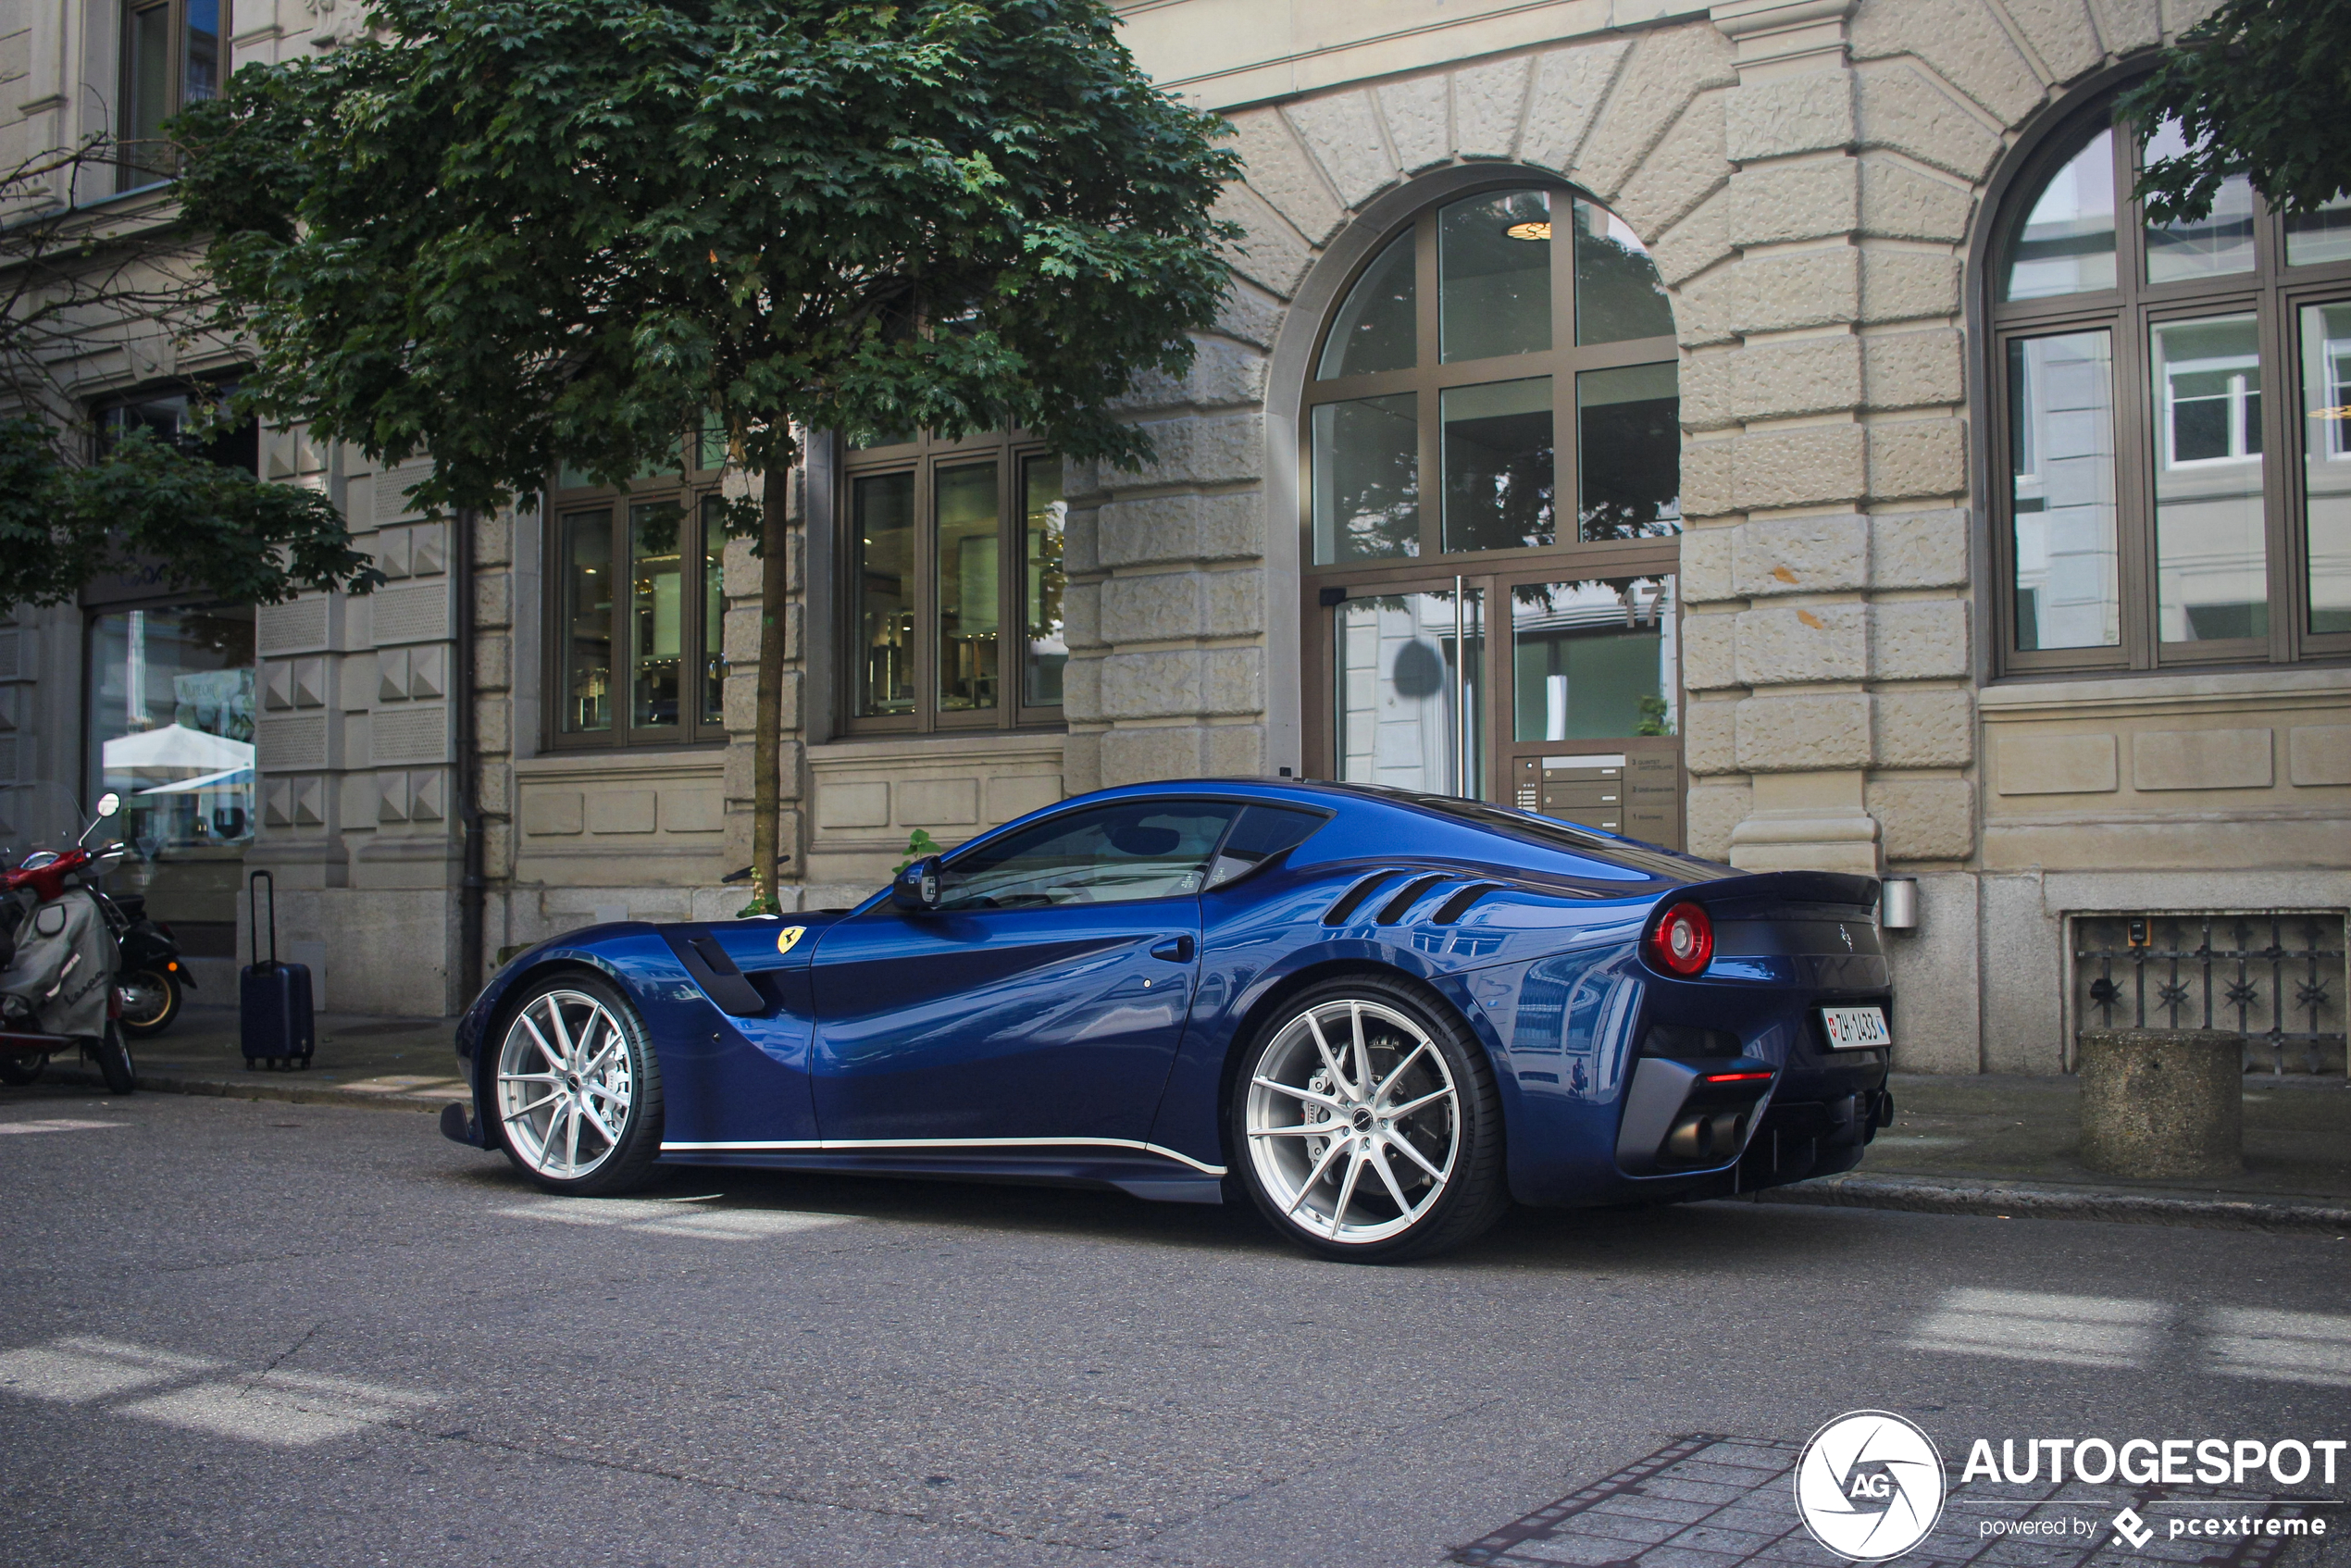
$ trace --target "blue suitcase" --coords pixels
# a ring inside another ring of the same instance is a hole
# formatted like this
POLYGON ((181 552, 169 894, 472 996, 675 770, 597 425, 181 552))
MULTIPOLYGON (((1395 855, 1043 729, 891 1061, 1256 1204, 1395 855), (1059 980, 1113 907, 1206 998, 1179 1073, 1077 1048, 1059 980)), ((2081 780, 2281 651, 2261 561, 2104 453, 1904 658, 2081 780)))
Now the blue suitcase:
POLYGON ((316 1047, 311 975, 306 965, 278 961, 274 913, 274 877, 266 870, 255 870, 248 880, 254 960, 240 974, 240 1028, 242 1051, 249 1069, 260 1062, 275 1068, 308 1068, 316 1047), (269 958, 260 958, 262 923, 258 909, 258 885, 267 878, 269 884, 268 914, 269 958))

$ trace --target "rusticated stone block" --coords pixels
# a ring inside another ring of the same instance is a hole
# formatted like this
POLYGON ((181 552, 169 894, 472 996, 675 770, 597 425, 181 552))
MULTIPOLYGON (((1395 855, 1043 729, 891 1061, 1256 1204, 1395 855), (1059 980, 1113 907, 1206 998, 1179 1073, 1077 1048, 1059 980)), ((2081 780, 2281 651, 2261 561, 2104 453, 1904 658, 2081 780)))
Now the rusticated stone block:
POLYGON ((1678 379, 1680 419, 1686 429, 1702 431, 1726 428, 1738 421, 1734 401, 1736 384, 1745 372, 1746 355, 1742 351, 1730 350, 1690 354, 1682 360, 1678 379))
POLYGON ((1628 40, 1618 38, 1536 56, 1521 144, 1524 160, 1536 166, 1561 172, 1569 170, 1616 73, 1631 45, 1628 40))
POLYGON ((1860 404, 1862 391, 1862 356, 1860 342, 1849 334, 1777 342, 1748 347, 1738 353, 1734 379, 1733 411, 1738 419, 1749 421, 1850 410, 1860 404))
POLYGON ((1883 156, 1865 156, 1860 159, 1860 231, 1866 236, 1924 241, 1957 242, 1965 237, 1973 198, 1965 191, 1883 156))
POLYGON ((1970 514, 1961 508, 1921 513, 1880 516, 1872 518, 1872 584, 1881 589, 1964 586, 1970 579, 1970 514))
POLYGON ((1743 258, 1694 280, 1686 292, 1700 317, 1710 323, 1726 323, 1740 332, 1763 332, 1851 322, 1860 312, 1860 253, 1848 246, 1822 250, 1743 258))
POLYGON ((1452 75, 1454 152, 1467 159, 1504 159, 1513 156, 1531 70, 1531 61, 1524 56, 1460 69, 1452 75))
POLYGON ((1212 649, 1201 655, 1201 695, 1200 712, 1209 716, 1261 715, 1264 709, 1263 650, 1252 647, 1212 649))
POLYGON ((1709 615, 1694 614, 1685 616, 1682 627, 1684 687, 1692 691, 1724 689, 1739 685, 1735 655, 1737 616, 1726 614, 1709 615))
POLYGON ((1984 106, 2002 123, 2017 123, 2044 98, 2043 83, 1998 24, 1985 0, 1862 0, 1852 14, 1847 31, 1850 50, 1857 62, 1912 53, 1929 64, 1943 78, 1984 106))
POLYGON ((1847 604, 1793 607, 1775 606, 1741 612, 1736 617, 1736 666, 1739 683, 1750 686, 1863 679, 1866 676, 1869 649, 1869 616, 1864 605, 1847 604))
POLYGON ((1104 642, 1124 643, 1199 637, 1205 633, 1205 598, 1199 575, 1189 571, 1113 579, 1099 586, 1101 604, 1100 635, 1104 642))
POLYGON ((1954 256, 1866 247, 1860 254, 1860 317, 1866 325, 1955 316, 1959 312, 1960 265, 1954 256))
POLYGON ((1721 863, 1728 858, 1733 830, 1751 813, 1752 790, 1745 784, 1710 784, 1695 786, 1687 793, 1686 808, 1686 838, 1690 853, 1721 863))
POLYGON ((1344 212, 1279 114, 1270 109, 1242 111, 1226 117, 1235 129, 1233 146, 1244 160, 1247 183, 1312 243, 1320 245, 1335 234, 1344 218, 1344 212))
POLYGON ((1970 673, 1969 609, 1964 600, 1879 604, 1872 608, 1870 670, 1876 678, 1893 680, 1959 677, 1970 673))
POLYGON ((1729 87, 1735 81, 1730 40, 1702 19, 1691 25, 1661 29, 1641 35, 1609 96, 1604 112, 1578 156, 1574 173, 1604 201, 1612 197, 1696 93, 1709 87, 1729 87))
POLYGON ((1148 367, 1138 373, 1129 391, 1111 404, 1124 412, 1187 406, 1209 409, 1256 404, 1263 400, 1266 362, 1263 354, 1221 339, 1197 339, 1193 362, 1180 380, 1148 367))
POLYGON ((1288 106, 1288 118, 1348 208, 1360 208, 1373 196, 1396 181, 1399 173, 1389 159, 1379 132, 1378 115, 1367 92, 1356 91, 1301 100, 1288 106))
POLYGON ((1682 504, 1686 519, 1716 516, 1734 510, 1733 496, 1735 441, 1685 442, 1681 479, 1682 504))
POLYGON ((1734 443, 1734 503, 1741 511, 1855 500, 1866 492, 1865 433, 1860 426, 1833 425, 1750 434, 1734 443))
POLYGON ((1264 574, 1262 570, 1247 569, 1201 574, 1205 614, 1205 635, 1213 637, 1247 636, 1264 630, 1264 574))
POLYGON ((1873 335, 1863 340, 1863 384, 1867 405, 1873 409, 1897 409, 1961 403, 1964 399, 1961 337, 1956 330, 1934 330, 1873 335))
POLYGON ((1859 692, 1824 695, 1751 697, 1735 703, 1736 766, 1747 772, 1787 772, 1867 765, 1871 748, 1871 698, 1859 692))
POLYGON ((1736 771, 1735 733, 1735 712, 1741 704, 1731 702, 1715 701, 1689 703, 1682 709, 1685 766, 1692 775, 1717 775, 1736 771))
POLYGON ((1861 147, 1896 150, 1972 181, 1984 178, 2002 150, 2001 139, 1906 59, 1865 67, 1857 71, 1860 104, 1859 134, 1861 147))
POLYGON ((1201 655, 1193 650, 1113 653, 1101 660, 1101 716, 1110 718, 1147 718, 1197 716, 1201 710, 1201 655))
POLYGON ((1277 334, 1286 311, 1282 303, 1245 280, 1234 277, 1219 307, 1215 327, 1216 331, 1260 349, 1269 349, 1277 334))
POLYGON ((1686 530, 1682 537, 1680 591, 1685 604, 1708 604, 1739 597, 1735 582, 1735 554, 1737 537, 1744 529, 1736 527, 1714 527, 1686 530))
POLYGON ((1065 515, 1064 536, 1064 569, 1070 574, 1088 574, 1102 570, 1099 554, 1099 506, 1072 506, 1065 515))
POLYGON ((1250 492, 1208 495, 1176 495, 1109 503, 1098 513, 1098 547, 1102 566, 1111 567, 1198 560, 1210 561, 1257 557, 1263 553, 1263 496, 1250 492))
POLYGON ((1387 82, 1374 91, 1391 143, 1406 173, 1414 173, 1449 160, 1452 153, 1448 81, 1440 75, 1387 82))
POLYGON ((2081 1151, 2084 1163, 2095 1170, 2131 1177, 2208 1177, 2236 1175, 2243 1170, 2244 1039, 2223 1030, 2084 1030, 2079 1040, 2081 1151))
POLYGON ((2093 0, 2098 18, 2099 34, 2112 53, 2120 56, 2160 43, 2163 26, 2159 0, 2093 0))
POLYGON ((1064 641, 1072 650, 1100 647, 1105 642, 1101 628, 1101 583, 1070 583, 1065 587, 1063 603, 1064 641))
POLYGON ((1751 598, 1852 590, 1866 587, 1869 579, 1870 527, 1868 519, 1857 515, 1840 515, 1752 521, 1736 529, 1735 580, 1736 593, 1751 598))
POLYGON ((2059 82, 2069 81, 2096 67, 2102 61, 2100 42, 2082 0, 2002 0, 2007 13, 2024 34, 2027 43, 2049 73, 2059 82))
POLYGON ((1113 483, 1124 486, 1231 483, 1263 477, 1263 419, 1258 414, 1194 417, 1150 422, 1138 427, 1149 434, 1156 450, 1152 460, 1133 471, 1114 471, 1105 476, 1113 483))
POLYGON ((1639 235, 1656 236, 1687 213, 1732 174, 1724 150, 1721 93, 1709 92, 1696 97, 1618 194, 1616 211, 1639 235))
POLYGON ((1907 421, 1869 427, 1869 494, 1880 501, 1960 494, 1967 490, 1965 425, 1960 419, 1907 421))
POLYGON ((1064 668, 1064 718, 1070 723, 1096 722, 1103 717, 1101 695, 1102 661, 1100 657, 1082 654, 1073 651, 1073 655, 1064 668))
POLYGON ((1730 181, 1730 234, 1735 243, 1749 246, 1842 235, 1856 229, 1860 209, 1857 163, 1848 156, 1828 156, 1806 161, 1741 169, 1730 181))
POLYGON ((1220 242, 1220 253, 1234 271, 1287 300, 1309 266, 1312 255, 1307 243, 1263 199, 1242 184, 1226 184, 1218 195, 1213 213, 1220 220, 1238 223, 1243 231, 1237 241, 1220 242))
POLYGON ((1730 91, 1726 105, 1727 156, 1739 161, 1842 148, 1855 139, 1855 118, 1851 74, 1842 69, 1826 69, 1747 83, 1730 91))
POLYGON ((1202 772, 1209 778, 1241 778, 1261 776, 1268 771, 1265 762, 1265 728, 1261 724, 1231 724, 1208 727, 1202 733, 1202 772))
POLYGON ((1101 787, 1200 777, 1201 768, 1204 731, 1197 727, 1114 728, 1100 736, 1099 763, 1101 787))
MULTIPOLYGON (((1734 252, 1729 238, 1729 203, 1726 190, 1716 192, 1659 238, 1649 248, 1661 280, 1672 289, 1689 278, 1730 255, 1734 252)), ((1678 297, 1675 301, 1677 322, 1684 309, 1678 297)))
POLYGON ((1947 691, 1896 691, 1878 693, 1875 699, 1874 764, 1883 767, 1963 767, 1973 760, 1973 714, 1972 693, 1963 690, 1947 691))
POLYGON ((1882 778, 1870 780, 1865 789, 1865 807, 1880 825, 1883 853, 1888 861, 1963 860, 1972 853, 1974 846, 1972 786, 1963 780, 1882 778))

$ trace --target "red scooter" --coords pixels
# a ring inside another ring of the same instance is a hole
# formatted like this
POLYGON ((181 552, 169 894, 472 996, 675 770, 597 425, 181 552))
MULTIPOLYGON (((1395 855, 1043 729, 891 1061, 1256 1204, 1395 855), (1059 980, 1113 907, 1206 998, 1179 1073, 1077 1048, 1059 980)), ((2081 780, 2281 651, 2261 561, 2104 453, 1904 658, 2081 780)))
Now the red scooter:
MULTIPOLYGON (((96 814, 65 847, 32 847, 13 869, 0 870, 0 1081, 24 1085, 38 1076, 53 1055, 74 1050, 93 1060, 110 1093, 127 1094, 135 1089, 135 1070, 121 1025, 120 953, 117 931, 96 881, 124 857, 120 842, 89 846, 91 834, 120 808, 120 797, 110 791, 98 800, 96 814)), ((80 818, 68 798, 44 801, 16 791, 7 803, 8 820, 33 840, 63 839, 63 830, 19 819, 45 816, 80 818)))

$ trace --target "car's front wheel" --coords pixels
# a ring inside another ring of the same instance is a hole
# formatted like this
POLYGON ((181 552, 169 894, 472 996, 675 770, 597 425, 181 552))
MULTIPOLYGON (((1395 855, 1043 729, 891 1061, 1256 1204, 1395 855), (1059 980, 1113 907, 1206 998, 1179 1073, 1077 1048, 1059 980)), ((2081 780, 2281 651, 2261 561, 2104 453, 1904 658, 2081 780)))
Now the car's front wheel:
POLYGON ((531 987, 509 1016, 496 1059, 491 1101, 500 1142, 513 1163, 547 1189, 573 1196, 615 1196, 644 1186, 660 1149, 663 1109, 657 1062, 637 1012, 607 981, 585 975, 564 973, 531 987))
POLYGON ((1288 1001, 1247 1046, 1231 1102, 1233 1148, 1244 1184, 1266 1217, 1292 1240, 1325 1257, 1391 1263, 1459 1246, 1487 1229, 1508 1207, 1499 1099, 1484 1056, 1455 1018, 1415 985, 1366 974, 1319 986, 1288 1001))

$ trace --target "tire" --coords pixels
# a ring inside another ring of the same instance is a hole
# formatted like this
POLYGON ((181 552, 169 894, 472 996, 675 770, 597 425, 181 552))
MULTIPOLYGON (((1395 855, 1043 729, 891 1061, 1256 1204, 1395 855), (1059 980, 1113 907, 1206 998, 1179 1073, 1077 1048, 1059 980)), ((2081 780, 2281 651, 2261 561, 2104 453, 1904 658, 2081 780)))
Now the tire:
POLYGON ((1228 1106, 1229 1144, 1242 1185, 1269 1222, 1292 1243, 1323 1257, 1362 1263, 1398 1263, 1462 1246, 1488 1229, 1509 1208, 1499 1096, 1483 1052, 1449 1011, 1420 987, 1398 977, 1366 974, 1323 983, 1289 999, 1245 1045, 1228 1106), (1316 1126, 1337 1129, 1337 1137, 1308 1131, 1316 1126))
POLYGON ((87 1050, 96 1064, 108 1091, 118 1096, 132 1093, 136 1087, 135 1066, 121 1030, 114 1021, 109 1021, 105 1034, 89 1043, 87 1050))
POLYGON ((0 1054, 0 1082, 11 1086, 29 1086, 43 1075, 48 1060, 45 1055, 34 1052, 0 1054))
POLYGON ((151 1038, 164 1033, 176 1019, 182 1007, 183 995, 179 977, 167 970, 145 968, 121 976, 118 982, 123 1011, 119 1023, 126 1036, 135 1039, 151 1038))
POLYGON ((544 1189, 567 1196, 617 1196, 646 1186, 659 1153, 664 1116, 657 1062, 641 1017, 616 989, 600 977, 566 972, 534 984, 506 1016, 492 1066, 490 1101, 498 1143, 516 1167, 544 1189), (608 1120, 617 1107, 619 1125, 608 1120))

